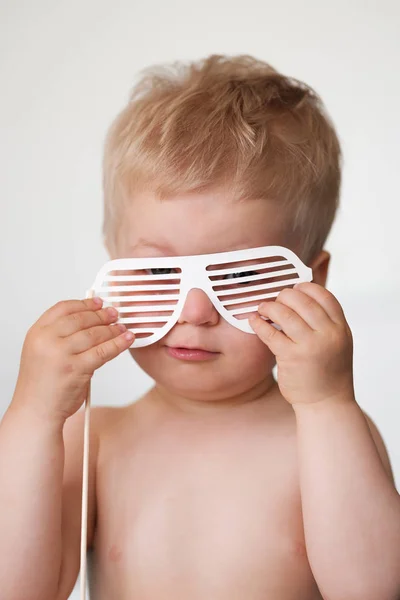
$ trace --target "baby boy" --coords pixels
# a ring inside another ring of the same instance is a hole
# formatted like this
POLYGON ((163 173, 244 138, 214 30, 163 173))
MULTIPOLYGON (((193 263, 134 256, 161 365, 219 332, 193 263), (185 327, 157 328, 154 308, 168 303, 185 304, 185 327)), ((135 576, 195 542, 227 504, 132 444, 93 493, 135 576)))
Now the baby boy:
POLYGON ((146 72, 107 136, 104 159, 104 239, 110 258, 150 258, 190 256, 272 246, 290 248, 312 271, 312 281, 283 287, 275 300, 260 302, 257 312, 248 315, 253 334, 241 330, 222 317, 204 289, 190 288, 176 323, 159 341, 137 348, 133 332, 118 320, 118 312, 97 298, 59 302, 38 319, 26 335, 15 393, 0 426, 0 587, 2 600, 67 600, 78 576, 80 547, 83 428, 83 403, 94 371, 127 349, 155 384, 141 399, 122 407, 94 407, 91 419, 87 547, 90 552, 91 600, 398 600, 400 592, 400 503, 385 446, 377 429, 355 400, 352 364, 352 336, 339 301, 325 288, 330 256, 323 248, 337 211, 340 183, 340 148, 336 133, 318 96, 309 87, 248 56, 212 56, 200 62, 146 72))

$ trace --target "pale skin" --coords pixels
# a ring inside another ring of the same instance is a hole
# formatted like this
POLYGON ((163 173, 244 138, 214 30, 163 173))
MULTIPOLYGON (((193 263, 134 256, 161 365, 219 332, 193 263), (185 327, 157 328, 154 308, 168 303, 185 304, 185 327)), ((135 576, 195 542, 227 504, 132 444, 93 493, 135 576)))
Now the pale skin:
MULTIPOLYGON (((259 307, 260 315, 267 316, 283 327, 280 332, 259 317, 252 322, 256 335, 244 334, 222 319, 202 290, 190 290, 178 324, 159 343, 129 352, 156 382, 140 401, 120 408, 105 407, 92 409, 89 492, 88 547, 91 551, 92 600, 188 600, 396 600, 400 590, 400 504, 385 446, 375 424, 363 413, 354 396, 352 364, 352 335, 339 302, 325 287, 330 255, 323 251, 313 262, 313 282, 282 292, 275 301, 259 307), (199 344, 216 353, 212 361, 189 364, 166 355, 166 344, 199 344), (278 382, 271 373, 276 360, 278 367, 278 382)), ((0 427, 0 588, 9 600, 62 600, 67 599, 78 574, 83 414, 80 409, 92 372, 130 347, 123 331, 109 326, 117 319, 90 300, 65 303, 52 308, 34 325, 25 342, 16 392, 0 427)), ((263 202, 233 203, 228 195, 213 193, 172 198, 161 203, 149 193, 134 198, 117 233, 117 244, 109 248, 111 257, 197 254, 265 245, 290 245, 275 206, 263 202)))

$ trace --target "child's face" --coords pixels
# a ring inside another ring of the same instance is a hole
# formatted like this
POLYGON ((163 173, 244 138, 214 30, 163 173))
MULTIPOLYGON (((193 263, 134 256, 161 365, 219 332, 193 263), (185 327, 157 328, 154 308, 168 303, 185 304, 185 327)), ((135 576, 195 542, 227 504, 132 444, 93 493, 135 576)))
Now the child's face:
MULTIPOLYGON (((264 343, 255 335, 242 332, 223 319, 205 293, 199 289, 191 289, 188 294, 183 310, 177 323, 160 341, 146 347, 129 350, 137 363, 159 384, 173 393, 199 400, 220 400, 245 393, 271 379, 271 372, 276 360, 264 343), (170 355, 169 347, 185 347, 205 349, 214 353, 205 360, 190 361, 170 355)), ((234 202, 228 194, 212 192, 179 196, 160 201, 150 192, 143 192, 134 198, 122 217, 120 227, 116 235, 116 249, 111 258, 176 256, 212 253, 271 245, 287 245, 284 232, 284 221, 275 205, 264 200, 234 202)))

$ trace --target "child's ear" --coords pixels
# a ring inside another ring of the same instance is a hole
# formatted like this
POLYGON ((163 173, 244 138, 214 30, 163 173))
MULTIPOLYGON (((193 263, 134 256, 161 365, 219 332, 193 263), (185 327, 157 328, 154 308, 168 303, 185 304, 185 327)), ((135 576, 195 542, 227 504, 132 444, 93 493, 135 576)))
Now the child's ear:
POLYGON ((309 265, 313 272, 313 282, 325 287, 327 279, 329 265, 331 257, 330 253, 324 250, 322 250, 313 261, 309 265))

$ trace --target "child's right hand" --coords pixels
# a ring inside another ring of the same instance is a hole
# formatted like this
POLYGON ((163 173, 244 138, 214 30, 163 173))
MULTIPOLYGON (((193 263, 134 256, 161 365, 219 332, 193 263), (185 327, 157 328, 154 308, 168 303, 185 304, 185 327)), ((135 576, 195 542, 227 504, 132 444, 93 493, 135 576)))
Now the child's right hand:
POLYGON ((95 370, 131 346, 134 336, 127 338, 129 333, 124 325, 114 323, 118 317, 117 310, 108 308, 102 309, 102 300, 90 298, 83 300, 71 300, 59 302, 44 313, 28 331, 23 346, 19 374, 15 392, 11 406, 23 406, 46 418, 64 421, 80 408, 86 397, 90 380, 95 370))

